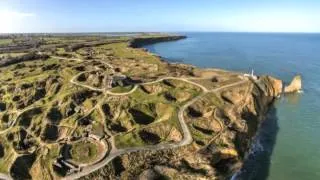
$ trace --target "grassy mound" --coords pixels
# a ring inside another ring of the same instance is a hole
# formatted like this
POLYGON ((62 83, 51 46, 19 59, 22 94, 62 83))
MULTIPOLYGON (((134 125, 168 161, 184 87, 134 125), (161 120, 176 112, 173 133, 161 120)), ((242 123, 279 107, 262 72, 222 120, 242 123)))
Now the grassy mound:
POLYGON ((94 161, 97 157, 99 152, 98 147, 98 145, 89 141, 80 141, 73 144, 72 145, 70 152, 71 156, 73 161, 81 163, 89 163, 94 161))

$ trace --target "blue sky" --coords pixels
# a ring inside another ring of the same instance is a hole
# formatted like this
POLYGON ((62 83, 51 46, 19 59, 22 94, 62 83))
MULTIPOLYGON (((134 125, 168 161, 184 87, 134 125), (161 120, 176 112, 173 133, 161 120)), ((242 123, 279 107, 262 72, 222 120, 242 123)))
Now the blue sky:
POLYGON ((320 0, 214 0, 163 0, 159 1, 141 0, 0 0, 0 33, 25 32, 82 32, 151 31, 212 31, 269 32, 320 32, 320 0))

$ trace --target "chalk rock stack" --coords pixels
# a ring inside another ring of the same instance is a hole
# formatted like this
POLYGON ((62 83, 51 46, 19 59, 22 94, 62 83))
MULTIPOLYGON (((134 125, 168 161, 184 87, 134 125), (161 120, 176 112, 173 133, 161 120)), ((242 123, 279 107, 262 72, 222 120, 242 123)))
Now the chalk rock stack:
POLYGON ((302 88, 302 80, 300 75, 298 75, 294 77, 292 81, 289 85, 285 87, 284 92, 287 93, 292 93, 299 92, 302 88))

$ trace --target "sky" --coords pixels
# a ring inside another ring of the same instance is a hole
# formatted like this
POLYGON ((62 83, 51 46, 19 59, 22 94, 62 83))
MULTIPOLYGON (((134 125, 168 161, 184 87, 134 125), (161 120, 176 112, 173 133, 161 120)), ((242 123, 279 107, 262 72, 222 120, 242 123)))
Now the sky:
POLYGON ((320 32, 320 0, 163 0, 159 1, 141 0, 0 0, 0 33, 45 32, 182 32, 186 31, 227 32, 320 32))

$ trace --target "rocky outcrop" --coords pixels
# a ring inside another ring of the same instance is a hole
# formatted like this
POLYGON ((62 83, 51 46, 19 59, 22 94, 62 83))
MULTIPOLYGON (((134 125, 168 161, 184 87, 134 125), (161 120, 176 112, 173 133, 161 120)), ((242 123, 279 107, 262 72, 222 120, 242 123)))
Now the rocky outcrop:
POLYGON ((287 93, 292 93, 300 91, 302 88, 302 79, 300 75, 298 75, 294 77, 292 81, 289 85, 285 87, 284 92, 287 93))
POLYGON ((140 38, 135 38, 131 41, 129 42, 129 46, 133 48, 139 48, 146 45, 162 42, 174 41, 187 38, 185 37, 187 36, 177 36, 171 35, 173 36, 166 36, 156 37, 140 38))
POLYGON ((263 76, 259 79, 258 84, 259 88, 264 92, 265 96, 278 97, 282 92, 283 86, 283 82, 281 80, 274 78, 270 76, 263 76))
POLYGON ((141 87, 143 91, 149 94, 157 94, 163 91, 163 87, 159 86, 161 85, 155 84, 151 84, 149 85, 142 85, 141 87))

